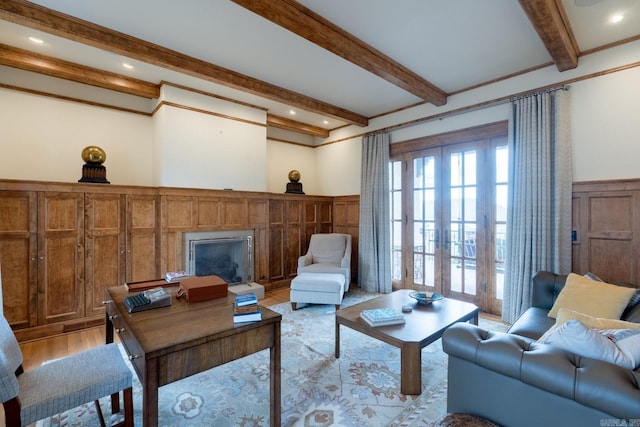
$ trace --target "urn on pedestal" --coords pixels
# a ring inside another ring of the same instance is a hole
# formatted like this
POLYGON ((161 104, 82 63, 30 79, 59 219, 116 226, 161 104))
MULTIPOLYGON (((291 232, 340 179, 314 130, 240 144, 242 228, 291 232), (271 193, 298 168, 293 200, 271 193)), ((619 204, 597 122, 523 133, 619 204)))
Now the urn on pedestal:
POLYGON ((298 194, 304 194, 302 187, 302 183, 299 182, 301 175, 299 171, 294 169, 290 171, 288 175, 289 181, 286 186, 286 190, 285 193, 298 194))
POLYGON ((106 159, 106 153, 102 148, 95 146, 87 146, 82 151, 81 156, 85 163, 82 169, 82 177, 77 182, 104 183, 109 184, 110 182, 106 178, 106 168, 102 164, 106 159))

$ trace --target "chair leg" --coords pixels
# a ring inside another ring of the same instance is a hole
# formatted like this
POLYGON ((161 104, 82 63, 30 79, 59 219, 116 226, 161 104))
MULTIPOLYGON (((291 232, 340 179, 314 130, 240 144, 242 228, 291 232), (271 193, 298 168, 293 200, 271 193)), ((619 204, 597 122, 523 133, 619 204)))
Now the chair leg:
POLYGON ((101 408, 99 401, 100 400, 96 400, 94 401, 97 414, 98 415, 101 427, 106 427, 106 426, 101 408))
POLYGON ((115 413, 120 412, 120 406, 119 393, 115 393, 111 395, 111 403, 112 413, 115 413))
POLYGON ((21 410, 20 403, 17 397, 16 397, 3 403, 4 414, 5 418, 5 423, 6 427, 21 427, 21 410))
POLYGON ((293 302, 291 302, 292 309, 293 311, 297 310, 297 303, 293 302))
POLYGON ((341 304, 336 304, 335 307, 336 307, 336 311, 340 310, 341 306, 341 304))
POLYGON ((132 388, 130 387, 123 390, 124 419, 123 421, 115 426, 113 427, 134 427, 133 401, 133 397, 132 388))

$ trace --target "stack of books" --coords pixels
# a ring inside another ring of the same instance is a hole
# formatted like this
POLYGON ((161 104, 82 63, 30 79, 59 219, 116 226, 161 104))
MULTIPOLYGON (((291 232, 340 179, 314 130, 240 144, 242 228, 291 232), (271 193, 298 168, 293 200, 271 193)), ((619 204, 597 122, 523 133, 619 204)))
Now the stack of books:
POLYGON ((247 292, 247 293, 236 294, 234 305, 234 315, 233 313, 234 323, 241 323, 258 321, 262 319, 262 312, 256 296, 253 292, 247 292))
POLYGON ((165 274, 165 278, 166 282, 171 283, 175 283, 179 282, 181 278, 189 277, 189 274, 185 271, 177 271, 173 272, 168 272, 165 274))
POLYGON ((405 323, 405 316, 399 311, 391 307, 387 308, 383 308, 363 310, 360 315, 363 320, 371 326, 375 327, 378 326, 401 324, 405 323))

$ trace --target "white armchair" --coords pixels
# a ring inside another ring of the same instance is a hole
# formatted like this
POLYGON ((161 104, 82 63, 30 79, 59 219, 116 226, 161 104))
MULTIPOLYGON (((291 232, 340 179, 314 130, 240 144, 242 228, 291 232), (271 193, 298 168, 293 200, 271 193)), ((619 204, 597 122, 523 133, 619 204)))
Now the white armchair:
POLYGON ((326 234, 313 234, 310 239, 308 252, 299 258, 297 271, 298 275, 305 273, 325 273, 342 274, 345 278, 344 289, 345 293, 349 288, 351 280, 351 245, 352 239, 350 234, 332 233, 326 234))

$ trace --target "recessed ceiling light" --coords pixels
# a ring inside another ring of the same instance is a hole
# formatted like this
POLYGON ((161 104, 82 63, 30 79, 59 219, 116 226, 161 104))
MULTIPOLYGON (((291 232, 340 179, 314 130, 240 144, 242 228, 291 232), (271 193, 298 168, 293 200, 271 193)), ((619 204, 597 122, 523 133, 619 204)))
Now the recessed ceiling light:
POLYGON ((624 19, 624 15, 622 13, 618 13, 613 15, 609 19, 611 23, 617 23, 623 20, 624 19))
POLYGON ((129 69, 133 69, 134 67, 134 66, 128 63, 124 62, 123 64, 122 62, 123 67, 129 69))
POLYGON ((323 124, 326 124, 324 125, 329 124, 329 121, 327 120, 323 120, 323 124))
POLYGON ((38 44, 43 44, 44 42, 45 41, 41 39, 33 36, 29 36, 31 37, 28 37, 31 42, 38 44))
POLYGON ((291 110, 289 111, 290 115, 296 115, 296 111, 295 110, 291 110))

